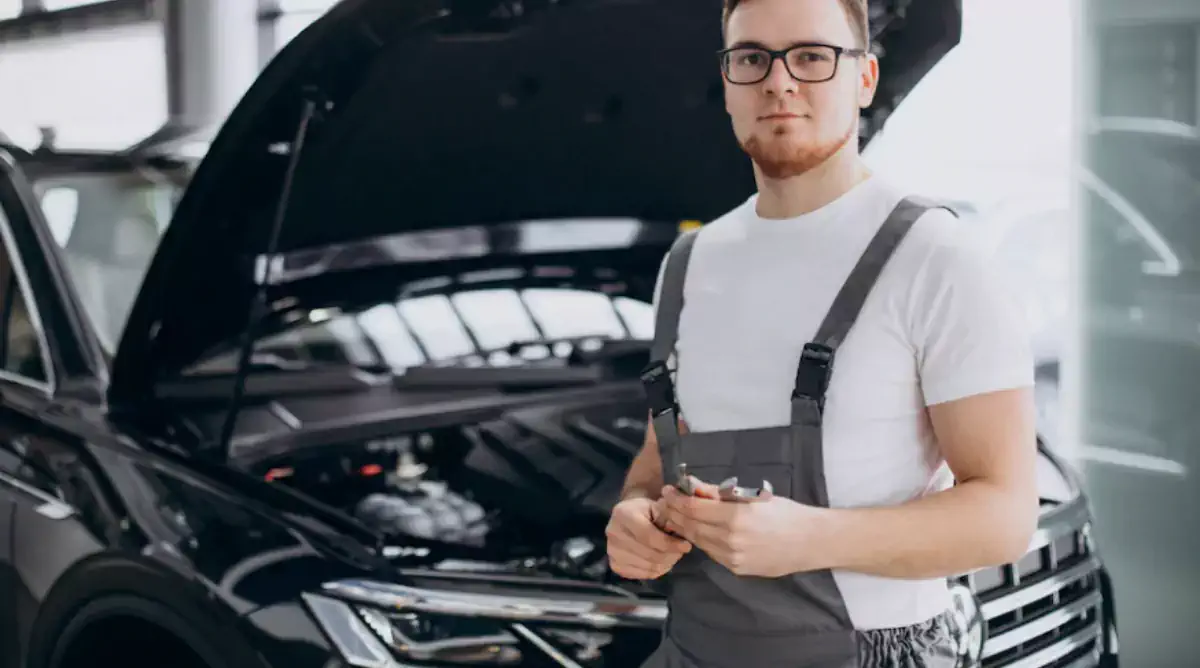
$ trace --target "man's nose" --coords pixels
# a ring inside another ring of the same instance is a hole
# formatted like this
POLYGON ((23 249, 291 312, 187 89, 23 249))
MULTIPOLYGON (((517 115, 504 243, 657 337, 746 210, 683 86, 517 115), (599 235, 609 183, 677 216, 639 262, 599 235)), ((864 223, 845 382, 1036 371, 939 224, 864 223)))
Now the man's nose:
POLYGON ((791 75, 782 59, 774 59, 771 64, 766 78, 763 82, 764 89, 767 94, 776 96, 793 95, 798 91, 798 83, 791 75))

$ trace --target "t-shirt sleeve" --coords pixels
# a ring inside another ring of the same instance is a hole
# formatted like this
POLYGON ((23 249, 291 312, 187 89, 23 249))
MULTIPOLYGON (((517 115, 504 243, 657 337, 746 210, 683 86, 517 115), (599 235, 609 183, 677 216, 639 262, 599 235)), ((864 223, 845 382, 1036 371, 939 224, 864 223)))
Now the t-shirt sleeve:
POLYGON ((926 405, 933 405, 988 392, 1034 386, 1034 367, 1030 331, 1001 272, 985 247, 964 234, 949 234, 929 250, 912 294, 914 337, 920 379, 926 405))

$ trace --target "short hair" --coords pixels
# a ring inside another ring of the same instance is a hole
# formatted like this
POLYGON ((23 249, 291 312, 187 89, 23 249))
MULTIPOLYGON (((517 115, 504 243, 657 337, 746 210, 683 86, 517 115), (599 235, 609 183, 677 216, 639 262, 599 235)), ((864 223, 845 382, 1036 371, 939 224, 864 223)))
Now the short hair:
MULTIPOLYGON (((838 0, 846 15, 857 43, 857 48, 870 49, 870 44, 868 0, 838 0)), ((723 32, 727 27, 730 15, 744 0, 723 0, 722 28, 723 32)))

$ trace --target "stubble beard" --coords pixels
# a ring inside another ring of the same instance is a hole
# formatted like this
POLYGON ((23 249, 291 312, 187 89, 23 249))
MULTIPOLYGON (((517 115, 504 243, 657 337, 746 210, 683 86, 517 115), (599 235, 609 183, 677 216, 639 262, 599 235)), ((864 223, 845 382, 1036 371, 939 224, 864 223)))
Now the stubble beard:
POLYGON ((772 179, 784 179, 804 174, 826 162, 840 151, 850 140, 854 132, 854 125, 852 122, 844 133, 837 139, 822 143, 804 143, 790 139, 788 128, 779 128, 769 137, 765 139, 756 133, 740 143, 742 149, 751 159, 765 177, 772 179))

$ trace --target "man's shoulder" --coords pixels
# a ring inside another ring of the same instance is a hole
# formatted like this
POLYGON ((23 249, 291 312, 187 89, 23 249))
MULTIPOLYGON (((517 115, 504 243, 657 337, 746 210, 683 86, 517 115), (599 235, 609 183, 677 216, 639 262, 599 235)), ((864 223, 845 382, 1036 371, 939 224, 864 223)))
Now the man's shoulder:
MULTIPOLYGON (((948 290, 995 280, 995 260, 981 228, 984 223, 974 218, 961 218, 951 207, 936 200, 915 195, 915 199, 929 206, 916 221, 889 263, 887 280, 907 295, 903 302, 916 312, 931 307, 938 297, 948 290)), ((896 198, 898 204, 903 196, 896 198)))
POLYGON ((743 225, 754 204, 755 196, 751 196, 726 212, 714 218, 695 230, 698 239, 704 239, 708 241, 726 236, 743 225))
POLYGON ((985 262, 988 254, 985 238, 981 233, 981 222, 974 220, 966 220, 961 217, 952 204, 917 194, 896 196, 896 204, 908 197, 926 208, 912 227, 897 254, 906 257, 908 261, 923 265, 935 265, 956 264, 962 262, 985 262))

